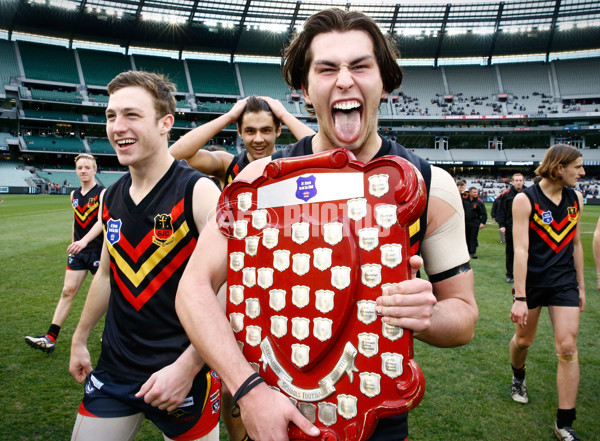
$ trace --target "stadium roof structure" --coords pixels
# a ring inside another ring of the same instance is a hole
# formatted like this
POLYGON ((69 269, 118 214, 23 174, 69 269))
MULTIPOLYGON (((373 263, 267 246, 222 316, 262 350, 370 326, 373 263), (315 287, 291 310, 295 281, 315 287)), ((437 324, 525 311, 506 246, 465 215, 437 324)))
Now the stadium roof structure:
POLYGON ((553 53, 600 50, 600 1, 588 0, 443 0, 413 1, 291 0, 1 0, 0 5, 0 27, 10 32, 23 32, 63 38, 116 44, 125 48, 140 46, 179 51, 192 51, 230 56, 232 60, 238 56, 256 56, 277 57, 293 34, 311 14, 324 8, 335 7, 361 11, 373 17, 383 30, 397 39, 403 58, 437 60, 451 58, 479 58, 491 65, 493 57, 542 53, 547 61, 553 53))

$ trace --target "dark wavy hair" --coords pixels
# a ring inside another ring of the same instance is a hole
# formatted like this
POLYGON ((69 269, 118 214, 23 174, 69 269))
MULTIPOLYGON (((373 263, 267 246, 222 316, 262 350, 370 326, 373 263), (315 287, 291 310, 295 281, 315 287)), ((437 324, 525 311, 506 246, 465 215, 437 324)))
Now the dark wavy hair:
MULTIPOLYGON (((402 70, 396 61, 400 56, 393 39, 388 35, 384 35, 378 25, 373 19, 362 13, 354 11, 347 11, 337 8, 331 8, 316 13, 309 17, 305 23, 301 32, 297 33, 289 44, 284 50, 282 60, 281 71, 286 82, 293 90, 299 90, 308 84, 308 74, 313 55, 310 49, 313 38, 319 34, 329 32, 342 32, 356 30, 367 32, 373 41, 375 56, 381 74, 384 90, 389 93, 401 86, 403 75, 402 70)), ((312 106, 306 105, 307 109, 314 114, 312 106)))
POLYGON ((243 123, 244 116, 248 113, 257 113, 263 111, 271 114, 277 131, 281 125, 281 121, 277 118, 271 109, 266 101, 256 96, 253 95, 248 97, 246 102, 246 106, 244 110, 238 119, 237 123, 238 127, 238 131, 241 131, 243 123))
POLYGON ((582 156, 582 152, 574 147, 566 144, 555 144, 548 149, 541 164, 535 171, 535 173, 543 178, 551 179, 555 181, 560 179, 559 172, 559 165, 565 166, 582 156))

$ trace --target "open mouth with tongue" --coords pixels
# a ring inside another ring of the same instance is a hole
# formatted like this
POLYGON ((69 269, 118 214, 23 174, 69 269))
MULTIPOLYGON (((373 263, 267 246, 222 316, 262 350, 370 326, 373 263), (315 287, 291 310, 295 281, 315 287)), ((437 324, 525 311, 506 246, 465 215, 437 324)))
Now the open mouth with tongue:
POLYGON ((333 105, 332 112, 336 137, 341 141, 345 143, 349 143, 354 141, 358 138, 361 128, 362 107, 359 101, 355 100, 351 100, 349 101, 345 101, 337 102, 333 105))

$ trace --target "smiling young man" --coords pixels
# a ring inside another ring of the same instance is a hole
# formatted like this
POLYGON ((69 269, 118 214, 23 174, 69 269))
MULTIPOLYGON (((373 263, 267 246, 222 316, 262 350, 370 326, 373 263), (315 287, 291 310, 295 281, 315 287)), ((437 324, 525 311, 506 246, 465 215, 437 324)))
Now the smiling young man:
POLYGON ((104 193, 105 188, 96 182, 95 177, 97 170, 96 160, 92 155, 82 154, 75 157, 75 170, 81 184, 80 188, 71 192, 71 203, 74 213, 72 232, 72 242, 67 249, 68 257, 63 287, 59 301, 55 309, 51 324, 45 335, 35 337, 25 336, 26 343, 32 347, 51 354, 55 349, 59 333, 70 312, 74 300, 89 271, 94 275, 98 269, 102 244, 102 226, 98 219, 100 199, 104 193))
MULTIPOLYGON (((305 22, 303 30, 296 35, 285 52, 282 67, 283 76, 292 89, 302 89, 308 109, 316 114, 319 127, 318 133, 276 153, 273 158, 301 156, 341 147, 352 151, 358 160, 366 162, 385 155, 396 155, 409 160, 424 176, 428 189, 428 208, 413 230, 410 246, 422 250, 423 260, 415 255, 410 262, 414 274, 423 263, 431 281, 416 278, 392 285, 377 300, 376 311, 385 323, 411 330, 416 338, 433 345, 444 347, 463 345, 472 339, 478 314, 464 231, 464 214, 461 201, 451 176, 416 156, 400 145, 383 139, 377 133, 379 103, 383 96, 401 86, 402 73, 396 61, 397 55, 393 45, 382 33, 374 21, 362 13, 329 9, 315 14, 305 22)), ((203 232, 198 243, 211 248, 211 256, 195 251, 180 284, 176 301, 178 314, 192 342, 207 362, 217 370, 232 391, 238 391, 254 371, 240 352, 229 323, 219 306, 214 293, 227 274, 227 240, 214 224, 203 232), (222 342, 218 349, 207 343, 212 339, 222 342)), ((258 383, 238 401, 243 421, 252 439, 287 439, 288 424, 292 422, 309 435, 316 436, 319 432, 284 395, 258 383)), ((371 439, 390 440, 404 440, 407 436, 407 420, 405 415, 380 420, 371 439)), ((263 159, 250 164, 238 177, 250 181, 261 174, 269 160, 263 159)))
POLYGON ((569 145, 557 144, 549 149, 536 172, 543 179, 516 196, 512 205, 514 241, 515 252, 514 257, 515 294, 510 316, 515 325, 515 334, 510 342, 510 355, 513 373, 511 396, 514 401, 525 404, 529 401, 525 378, 528 350, 535 338, 542 307, 547 305, 554 333, 555 347, 558 362, 557 372, 558 406, 554 430, 557 438, 562 441, 579 441, 578 437, 572 426, 576 416, 575 406, 579 383, 579 368, 577 342, 580 315, 585 306, 584 262, 580 233, 580 222, 583 205, 583 198, 580 192, 574 190, 578 179, 585 175, 581 151, 569 145))
POLYGON ((69 371, 79 383, 85 381, 84 395, 73 430, 72 441, 132 440, 144 419, 148 418, 163 432, 165 439, 217 440, 220 403, 220 381, 217 375, 205 365, 192 346, 175 312, 174 299, 178 284, 198 237, 218 199, 219 191, 210 179, 169 155, 168 136, 174 122, 175 100, 172 94, 172 85, 159 76, 145 72, 129 71, 118 75, 108 84, 107 134, 121 164, 128 166, 129 172, 107 190, 101 202, 101 216, 105 237, 99 269, 93 281, 78 325, 72 340, 69 371), (93 370, 87 344, 90 332, 106 314, 100 357, 93 370))
POLYGON ((217 178, 223 186, 231 182, 251 161, 271 156, 275 151, 275 143, 281 132, 281 125, 283 121, 297 139, 312 135, 314 131, 290 114, 280 102, 269 97, 261 97, 251 96, 237 102, 230 111, 199 127, 187 133, 174 143, 170 148, 171 155, 178 159, 185 159, 190 166, 202 172, 217 178), (221 151, 210 152, 201 148, 226 127, 237 122, 238 134, 242 139, 246 150, 236 155, 221 151))

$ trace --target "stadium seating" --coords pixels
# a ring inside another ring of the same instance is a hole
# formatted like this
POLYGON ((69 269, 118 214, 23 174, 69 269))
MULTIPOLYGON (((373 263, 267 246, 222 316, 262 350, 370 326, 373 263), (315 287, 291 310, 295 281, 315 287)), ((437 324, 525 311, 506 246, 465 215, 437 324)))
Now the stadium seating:
POLYGON ((31 151, 43 151, 73 153, 87 153, 81 139, 73 137, 63 137, 28 135, 24 135, 23 137, 27 145, 27 149, 31 151))
POLYGON ((96 174, 96 179, 99 183, 105 187, 107 187, 111 185, 121 178, 125 173, 117 172, 102 172, 96 174))
POLYGON ((124 71, 132 69, 131 61, 129 56, 117 53, 85 49, 79 49, 77 50, 86 84, 105 87, 115 76, 124 71))
POLYGON ((33 176, 30 171, 20 168, 20 163, 12 161, 0 161, 0 186, 16 186, 18 187, 29 186, 26 180, 32 178, 33 176))
POLYGON ((13 43, 5 40, 0 40, 0 93, 4 93, 4 84, 10 84, 11 78, 16 78, 20 76, 17 60, 13 47, 13 43))
POLYGON ((293 103, 289 103, 287 97, 290 93, 290 89, 283 79, 279 65, 273 64, 249 63, 238 63, 241 78, 245 95, 248 96, 252 95, 267 96, 280 100, 287 110, 296 114, 296 107, 293 103))
POLYGON ((187 93, 189 90, 184 67, 182 61, 164 57, 157 57, 142 55, 134 55, 133 57, 137 70, 143 70, 165 75, 168 79, 176 85, 178 93, 187 93))
POLYGON ((195 95, 196 94, 229 95, 234 96, 240 96, 240 91, 237 82, 237 78, 234 66, 230 63, 213 61, 197 60, 188 60, 186 61, 195 95))
POLYGON ((76 84, 80 83, 79 77, 73 51, 63 47, 38 43, 19 41, 18 44, 26 78, 49 81, 76 84))
POLYGON ((101 154, 115 154, 115 152, 107 138, 88 138, 87 143, 90 149, 92 155, 101 154))
POLYGON ((554 62, 556 69, 556 73, 560 90, 561 97, 566 97, 588 95, 600 96, 600 81, 598 81, 598 77, 600 70, 600 59, 583 59, 581 60, 557 60, 554 62))
POLYGON ((50 120, 73 121, 83 121, 83 117, 79 114, 73 112, 53 110, 24 109, 25 118, 43 119, 50 120))
POLYGON ((71 103, 82 103, 83 97, 78 92, 74 91, 52 90, 37 89, 32 87, 30 90, 32 99, 36 100, 47 101, 53 101, 71 103))
POLYGON ((73 171, 53 170, 44 170, 37 172, 37 176, 43 179, 49 183, 53 183, 57 184, 61 186, 65 185, 65 181, 67 186, 70 185, 72 189, 79 188, 81 184, 74 170, 73 171))

